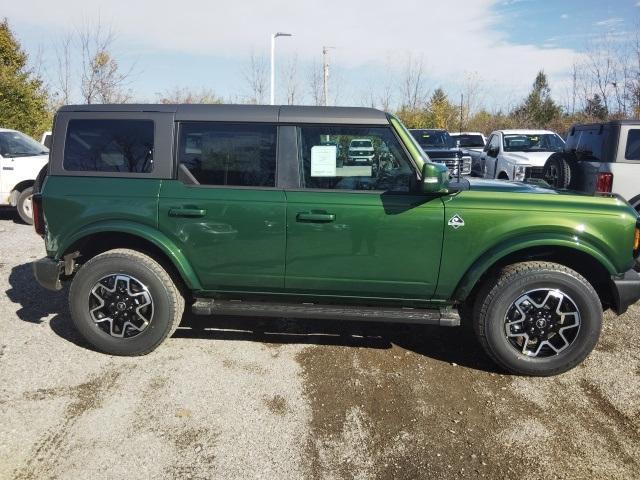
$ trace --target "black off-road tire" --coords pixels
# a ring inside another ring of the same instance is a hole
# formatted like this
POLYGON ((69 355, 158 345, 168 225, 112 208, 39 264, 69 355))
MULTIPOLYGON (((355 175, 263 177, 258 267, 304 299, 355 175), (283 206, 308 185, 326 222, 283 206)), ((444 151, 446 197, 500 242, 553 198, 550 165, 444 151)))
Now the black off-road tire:
POLYGON ((29 225, 33 225, 33 213, 32 204, 33 188, 29 187, 20 192, 18 197, 16 206, 18 214, 23 222, 29 225))
POLYGON ((509 372, 516 374, 534 376, 550 376, 568 371, 583 361, 597 344, 602 326, 603 312, 599 297, 591 284, 577 272, 565 266, 550 262, 533 261, 514 264, 504 268, 478 293, 474 309, 474 329, 478 339, 487 354, 500 366, 509 372), (522 294, 537 289, 557 289, 569 296, 576 306, 580 315, 580 327, 575 338, 566 349, 554 355, 543 357, 531 357, 516 349, 508 340, 505 329, 505 318, 510 307, 522 294))
POLYGON ((72 282, 69 294, 70 311, 74 324, 83 337, 94 347, 100 351, 114 355, 127 356, 145 355, 152 351, 175 332, 183 316, 185 303, 178 287, 167 271, 156 261, 150 257, 137 251, 126 249, 114 249, 101 254, 89 260, 79 269, 72 282), (115 274, 124 274, 139 280, 146 286, 153 300, 153 315, 147 327, 138 334, 130 338, 117 338, 100 328, 90 316, 89 300, 92 288, 103 278, 115 274))
POLYGON ((543 175, 544 180, 552 187, 558 189, 567 189, 571 182, 571 164, 560 154, 553 154, 546 162, 544 166, 543 175))

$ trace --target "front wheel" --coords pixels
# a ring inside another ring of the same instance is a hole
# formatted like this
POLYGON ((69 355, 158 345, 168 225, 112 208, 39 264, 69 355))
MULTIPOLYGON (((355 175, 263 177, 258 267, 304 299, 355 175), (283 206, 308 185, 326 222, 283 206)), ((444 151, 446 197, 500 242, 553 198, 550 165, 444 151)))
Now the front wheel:
POLYGON ((20 217, 23 222, 29 225, 33 225, 33 214, 32 205, 33 189, 34 188, 30 187, 25 189, 19 194, 16 205, 18 213, 20 217))
POLYGON ((601 330, 603 313, 599 297, 590 283, 581 275, 565 266, 549 262, 523 262, 506 267, 479 295, 475 305, 475 330, 480 342, 487 353, 496 363, 508 371, 517 374, 536 376, 549 376, 565 372, 582 362, 596 346, 601 330))
POLYGON ((69 299, 71 315, 76 328, 89 343, 99 350, 109 354, 128 356, 147 354, 161 344, 178 326, 184 311, 184 299, 171 277, 161 265, 150 257, 134 250, 116 249, 98 255, 84 264, 74 278, 70 288, 69 299))

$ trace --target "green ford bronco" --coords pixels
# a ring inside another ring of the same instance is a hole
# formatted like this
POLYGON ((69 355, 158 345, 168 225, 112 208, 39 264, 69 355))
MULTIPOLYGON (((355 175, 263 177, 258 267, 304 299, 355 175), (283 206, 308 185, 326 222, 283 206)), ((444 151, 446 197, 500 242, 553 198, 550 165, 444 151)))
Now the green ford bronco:
POLYGON ((516 182, 450 178, 447 168, 430 160, 399 120, 376 109, 279 106, 175 105, 64 106, 56 115, 49 167, 37 180, 34 206, 35 230, 44 237, 48 256, 34 263, 35 278, 46 288, 58 290, 70 279, 70 312, 77 329, 93 347, 114 355, 141 355, 152 351, 178 328, 186 306, 197 314, 243 315, 422 323, 447 326, 472 325, 486 353, 507 371, 529 375, 551 375, 566 371, 585 359, 598 341, 605 308, 621 314, 640 297, 640 277, 633 269, 640 242, 638 215, 621 197, 579 196, 516 182), (349 161, 352 140, 369 140, 373 149, 371 162, 349 161))

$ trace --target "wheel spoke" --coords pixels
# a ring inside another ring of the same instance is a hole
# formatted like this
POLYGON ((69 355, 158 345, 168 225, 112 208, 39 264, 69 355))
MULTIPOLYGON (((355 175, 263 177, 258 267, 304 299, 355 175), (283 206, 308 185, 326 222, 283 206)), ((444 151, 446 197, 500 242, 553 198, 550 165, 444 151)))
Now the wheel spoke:
POLYGON ((130 338, 136 336, 147 328, 153 317, 153 299, 147 287, 134 277, 124 274, 113 274, 102 278, 92 287, 89 297, 89 314, 93 321, 104 331, 110 335, 119 338, 130 338))
POLYGON ((540 289, 526 292, 515 300, 509 308, 504 321, 505 334, 510 344, 522 354, 531 357, 545 357, 559 354, 570 346, 577 337, 581 323, 579 310, 571 298, 560 290, 554 289, 540 289))

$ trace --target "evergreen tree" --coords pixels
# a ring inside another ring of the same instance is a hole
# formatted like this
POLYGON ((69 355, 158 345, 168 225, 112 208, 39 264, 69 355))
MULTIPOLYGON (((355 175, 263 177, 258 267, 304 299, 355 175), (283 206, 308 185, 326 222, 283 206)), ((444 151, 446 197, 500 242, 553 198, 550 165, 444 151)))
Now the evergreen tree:
POLYGON ((606 107, 603 103, 600 95, 596 94, 591 98, 587 99, 587 103, 585 107, 585 114, 589 116, 603 121, 607 119, 608 115, 608 111, 606 107))
POLYGON ((532 87, 532 90, 525 100, 523 104, 514 111, 513 115, 522 123, 532 127, 542 128, 553 120, 561 115, 561 108, 555 103, 551 97, 551 92, 545 72, 540 70, 537 75, 532 87))
POLYGON ((11 31, 6 17, 0 24, 0 127, 16 129, 37 138, 46 130, 50 129, 51 116, 47 106, 48 97, 41 80, 28 69, 27 62, 28 58, 11 31))

